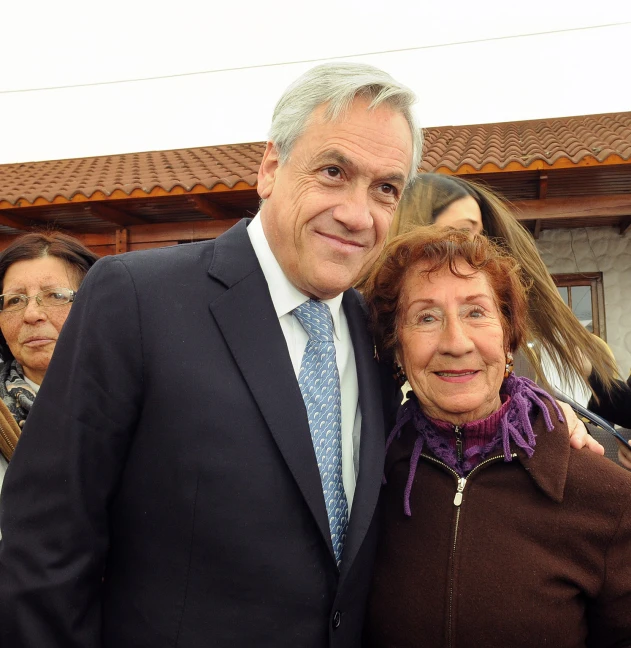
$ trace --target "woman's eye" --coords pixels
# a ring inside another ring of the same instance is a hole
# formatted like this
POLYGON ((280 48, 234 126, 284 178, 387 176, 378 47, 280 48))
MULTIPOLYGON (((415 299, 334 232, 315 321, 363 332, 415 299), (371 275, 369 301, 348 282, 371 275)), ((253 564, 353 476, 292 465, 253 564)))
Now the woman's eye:
POLYGON ((470 312, 470 317, 475 318, 480 318, 484 317, 485 313, 483 311, 479 310, 474 310, 470 312))

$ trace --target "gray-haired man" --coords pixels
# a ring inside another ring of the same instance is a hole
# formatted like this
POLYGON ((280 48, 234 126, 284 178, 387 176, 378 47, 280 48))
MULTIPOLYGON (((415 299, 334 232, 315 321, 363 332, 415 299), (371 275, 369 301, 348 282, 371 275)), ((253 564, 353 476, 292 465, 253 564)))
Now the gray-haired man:
POLYGON ((380 253, 401 192, 415 172, 420 156, 420 135, 410 111, 414 95, 382 71, 365 65, 333 64, 312 69, 289 88, 277 106, 259 177, 260 213, 247 227, 245 221, 215 241, 103 259, 90 272, 74 305, 4 484, 1 524, 5 540, 0 552, 0 645, 15 648, 155 648, 359 646, 375 542, 374 515, 382 472, 384 432, 382 390, 360 299, 351 287, 380 253))

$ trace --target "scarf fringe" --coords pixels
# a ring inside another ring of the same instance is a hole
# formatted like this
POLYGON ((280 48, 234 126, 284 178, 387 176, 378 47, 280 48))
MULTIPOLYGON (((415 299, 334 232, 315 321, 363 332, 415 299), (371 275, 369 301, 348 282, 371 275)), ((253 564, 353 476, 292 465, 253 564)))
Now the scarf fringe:
MULTIPOLYGON (((542 412, 547 432, 552 431, 554 425, 544 399, 550 403, 559 421, 564 422, 563 414, 554 398, 529 379, 512 374, 503 382, 501 392, 509 395, 511 399, 506 413, 501 419, 496 437, 483 447, 476 446, 465 452, 464 467, 472 457, 479 455, 485 457, 501 442, 505 462, 512 462, 511 441, 530 458, 533 454, 537 439, 532 427, 532 421, 536 413, 542 412)), ((404 494, 404 514, 411 518, 410 496, 416 472, 422 451, 428 437, 434 433, 432 426, 423 413, 416 398, 410 398, 399 410, 396 423, 386 442, 386 454, 396 438, 400 438, 403 427, 411 421, 417 433, 410 461, 409 471, 404 494)), ((381 483, 387 484, 385 473, 381 483)))

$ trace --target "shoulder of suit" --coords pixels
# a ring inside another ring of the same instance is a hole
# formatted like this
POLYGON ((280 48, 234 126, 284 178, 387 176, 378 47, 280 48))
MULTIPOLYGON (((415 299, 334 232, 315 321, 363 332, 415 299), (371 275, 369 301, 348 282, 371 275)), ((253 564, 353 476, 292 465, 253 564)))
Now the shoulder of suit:
POLYGON ((169 273, 180 268, 184 269, 192 267, 199 268, 206 272, 212 258, 215 240, 180 244, 148 250, 135 251, 100 259, 99 264, 121 262, 131 274, 154 274, 169 273))

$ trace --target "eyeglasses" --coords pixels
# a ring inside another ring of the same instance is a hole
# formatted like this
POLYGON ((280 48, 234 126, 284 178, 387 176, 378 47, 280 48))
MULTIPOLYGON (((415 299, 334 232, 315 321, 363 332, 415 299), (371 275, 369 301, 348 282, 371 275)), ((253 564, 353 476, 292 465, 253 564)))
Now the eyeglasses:
POLYGON ((53 288, 42 291, 34 295, 30 296, 23 294, 6 294, 0 295, 0 312, 7 313, 16 312, 26 308, 31 299, 35 299, 38 305, 43 308, 65 305, 74 301, 76 295, 76 291, 64 287, 60 288, 53 288))

